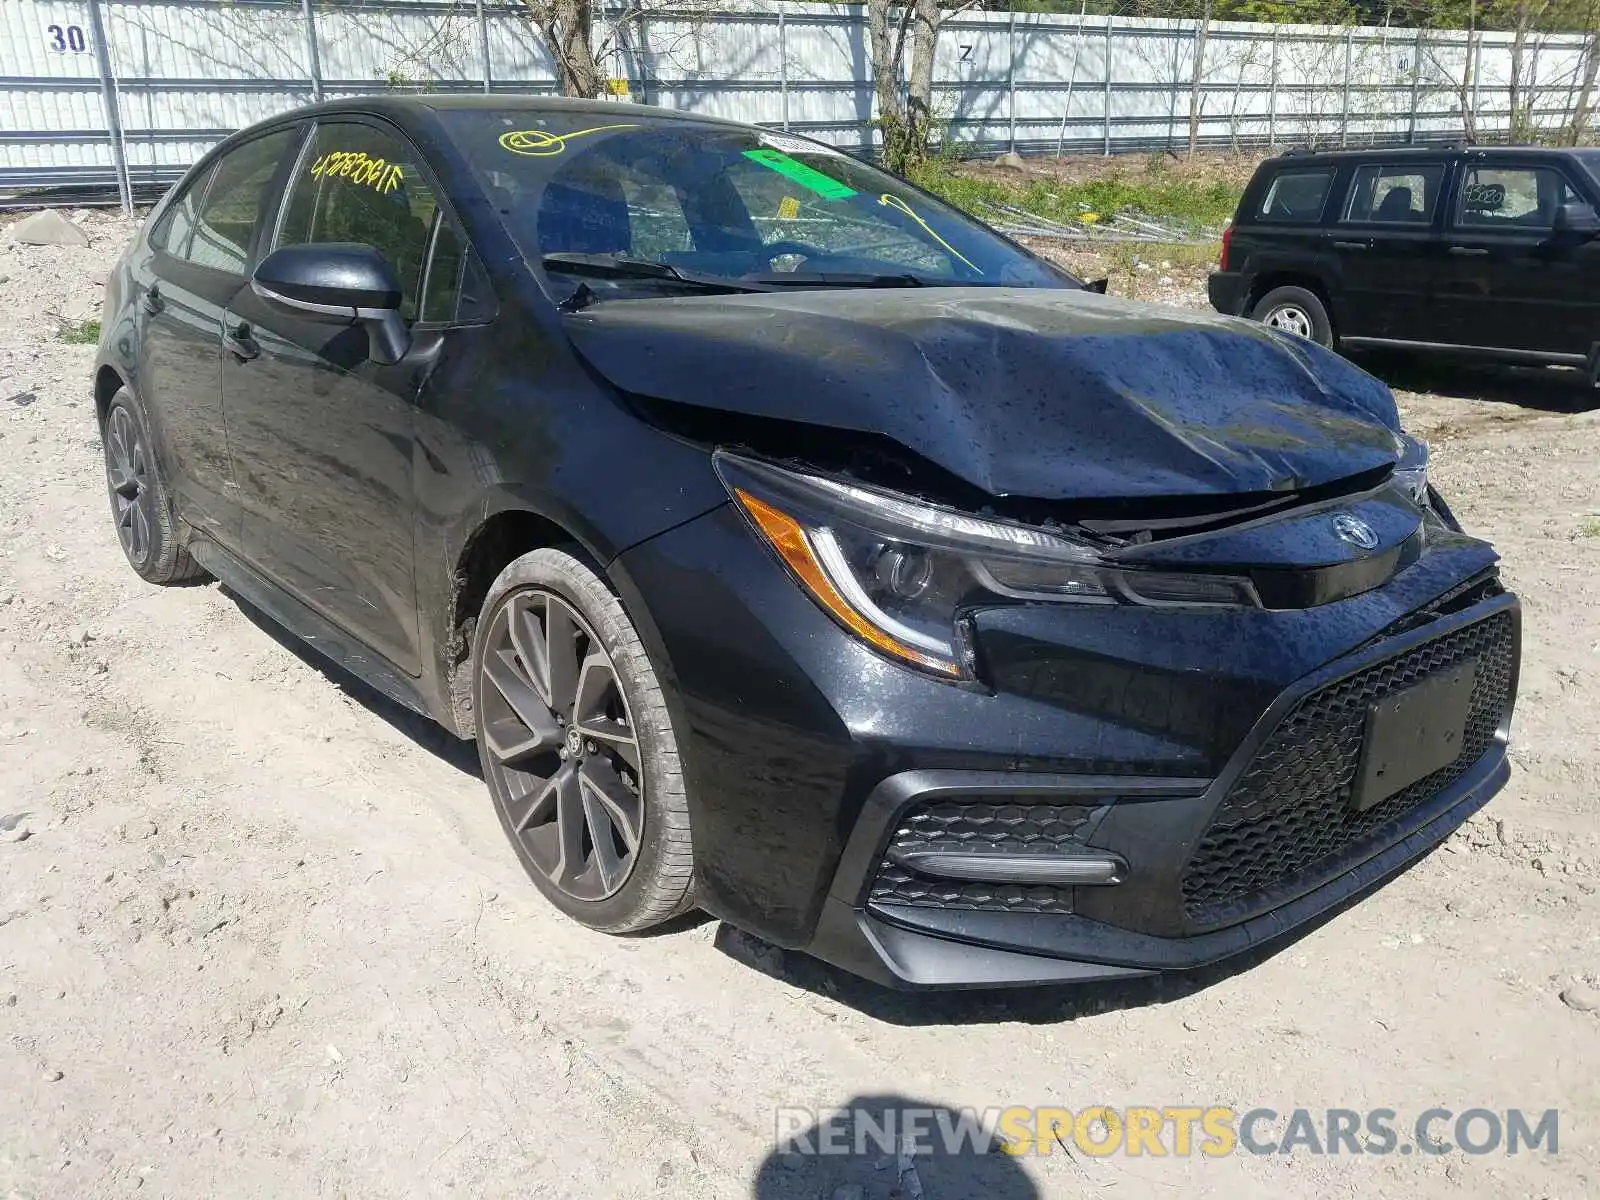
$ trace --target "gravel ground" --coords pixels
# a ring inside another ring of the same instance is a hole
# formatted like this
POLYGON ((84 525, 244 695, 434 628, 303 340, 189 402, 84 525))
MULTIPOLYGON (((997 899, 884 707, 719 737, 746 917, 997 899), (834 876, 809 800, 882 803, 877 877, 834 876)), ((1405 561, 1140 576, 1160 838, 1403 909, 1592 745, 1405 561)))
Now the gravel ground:
POLYGON ((1495 539, 1524 603, 1526 652, 1510 788, 1450 842, 1372 898, 1245 970, 1163 985, 1002 996, 909 998, 878 992, 702 920, 630 941, 595 936, 557 916, 521 876, 487 803, 471 752, 326 666, 216 585, 152 589, 124 566, 109 522, 87 378, 94 348, 63 343, 60 322, 96 312, 100 282, 132 228, 114 215, 87 214, 88 248, 14 247, 0 229, 0 1196, 325 1196, 758 1197, 764 1200, 984 1197, 1581 1197, 1600 1194, 1600 1014, 1600 842, 1595 823, 1600 762, 1600 420, 1569 380, 1521 372, 1395 373, 1409 421, 1434 442, 1437 479, 1467 524, 1495 539), (1427 1107, 1560 1110, 1559 1154, 1181 1157, 936 1157, 786 1158, 774 1152, 776 1106, 840 1106, 871 1097, 936 1106, 1063 1105, 1395 1108, 1404 1124, 1427 1107))

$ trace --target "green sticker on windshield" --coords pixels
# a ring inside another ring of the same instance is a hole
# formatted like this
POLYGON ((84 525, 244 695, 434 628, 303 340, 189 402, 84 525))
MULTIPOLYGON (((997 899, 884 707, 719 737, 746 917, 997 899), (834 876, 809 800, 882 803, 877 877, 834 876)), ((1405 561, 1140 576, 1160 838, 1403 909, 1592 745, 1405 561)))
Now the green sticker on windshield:
POLYGON ((777 150, 762 148, 743 152, 745 157, 774 171, 828 200, 847 198, 856 194, 855 190, 777 150))

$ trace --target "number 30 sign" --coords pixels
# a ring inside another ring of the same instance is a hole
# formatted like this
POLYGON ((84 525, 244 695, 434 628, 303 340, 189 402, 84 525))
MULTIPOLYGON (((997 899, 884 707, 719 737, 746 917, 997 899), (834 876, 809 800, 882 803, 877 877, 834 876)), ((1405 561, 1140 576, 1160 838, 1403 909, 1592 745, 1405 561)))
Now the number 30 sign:
POLYGON ((51 50, 58 52, 83 52, 86 48, 86 39, 83 29, 76 25, 63 26, 52 24, 46 30, 51 50))

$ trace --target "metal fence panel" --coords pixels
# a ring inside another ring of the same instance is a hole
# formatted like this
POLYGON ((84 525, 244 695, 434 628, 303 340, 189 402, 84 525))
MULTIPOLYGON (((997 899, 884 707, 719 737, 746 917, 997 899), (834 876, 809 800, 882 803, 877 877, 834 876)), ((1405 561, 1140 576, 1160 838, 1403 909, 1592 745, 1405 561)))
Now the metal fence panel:
MULTIPOLYGON (((365 0, 360 4, 302 0, 0 0, 0 192, 57 186, 118 186, 125 197, 162 186, 229 131, 314 99, 389 89, 546 92, 556 88, 552 56, 517 0, 365 0)), ((1181 147, 1189 141, 1191 90, 1198 96, 1197 132, 1204 145, 1349 144, 1458 137, 1474 122, 1479 138, 1504 137, 1511 121, 1512 35, 1219 22, 1210 27, 1195 89, 1196 24, 1190 21, 977 11, 947 21, 936 61, 934 106, 949 139, 985 149, 1114 151, 1181 147)), ((865 16, 860 6, 768 0, 730 0, 727 12, 657 14, 630 26, 600 65, 633 100, 793 129, 857 150, 872 148, 875 108, 865 16)), ((1523 107, 1532 126, 1552 131, 1569 123, 1584 65, 1581 35, 1533 35, 1524 46, 1523 107)))

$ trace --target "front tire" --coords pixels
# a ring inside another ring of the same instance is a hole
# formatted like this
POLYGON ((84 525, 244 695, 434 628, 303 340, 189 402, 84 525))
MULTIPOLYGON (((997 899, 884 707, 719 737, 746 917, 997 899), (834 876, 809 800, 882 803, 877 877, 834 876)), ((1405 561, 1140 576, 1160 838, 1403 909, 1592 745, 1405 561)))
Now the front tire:
POLYGON ((101 429, 108 491, 119 540, 129 565, 147 582, 162 585, 182 584, 205 578, 205 572, 196 564, 182 544, 170 500, 155 459, 148 423, 132 393, 124 386, 113 396, 101 429))
POLYGON ((1282 286, 1269 291, 1254 306, 1250 315, 1252 319, 1276 329, 1295 334, 1329 348, 1333 346, 1334 338, 1331 320, 1323 301, 1310 290, 1296 286, 1282 286))
POLYGON ((603 932, 629 933, 655 926, 693 907, 691 831, 677 744, 660 686, 636 632, 616 598, 594 572, 566 552, 540 548, 507 565, 488 592, 474 633, 472 697, 481 765, 503 827, 530 878, 556 907, 584 925, 603 932))

